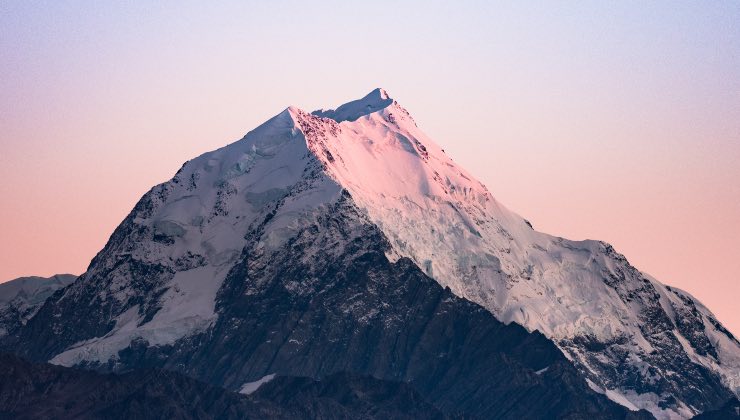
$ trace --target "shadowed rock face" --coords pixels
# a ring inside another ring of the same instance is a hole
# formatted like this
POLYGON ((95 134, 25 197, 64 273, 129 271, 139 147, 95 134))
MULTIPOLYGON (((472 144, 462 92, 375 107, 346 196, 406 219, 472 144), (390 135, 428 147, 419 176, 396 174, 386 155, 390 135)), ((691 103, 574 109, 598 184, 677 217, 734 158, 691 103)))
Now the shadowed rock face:
POLYGON ((714 410, 709 410, 694 417, 693 420, 735 420, 740 419, 740 401, 735 397, 733 397, 720 407, 714 410))
POLYGON ((302 377, 278 377, 260 387, 250 398, 263 405, 269 404, 277 407, 290 418, 344 419, 442 419, 463 417, 445 415, 422 397, 409 385, 403 382, 385 381, 370 377, 344 373, 336 373, 318 380, 302 377))
POLYGON ((415 418, 436 419, 449 418, 420 397, 408 384, 339 373, 318 381, 307 378, 280 377, 261 387, 252 395, 244 396, 200 382, 176 373, 158 370, 139 370, 121 374, 103 374, 45 364, 34 364, 9 354, 0 354, 0 369, 3 373, 3 379, 0 383, 0 418, 26 419, 49 418, 82 419, 261 419, 265 418, 286 419, 304 418, 325 419, 411 419, 415 418))
POLYGON ((102 374, 45 364, 30 363, 15 356, 1 354, 0 359, 0 369, 3 373, 3 378, 0 382, 0 417, 20 419, 53 418, 101 419, 106 418, 174 418, 185 419, 222 417, 227 418, 237 418, 236 413, 247 412, 250 407, 240 396, 171 372, 149 370, 132 372, 122 375, 102 374))

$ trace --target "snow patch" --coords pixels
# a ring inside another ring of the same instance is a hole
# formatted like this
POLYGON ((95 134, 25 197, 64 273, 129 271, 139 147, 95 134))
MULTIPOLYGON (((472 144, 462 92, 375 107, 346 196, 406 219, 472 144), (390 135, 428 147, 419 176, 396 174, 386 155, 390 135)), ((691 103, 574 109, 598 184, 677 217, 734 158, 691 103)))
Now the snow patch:
POLYGON ((110 360, 116 360, 119 352, 127 347, 135 340, 144 340, 151 346, 171 345, 179 338, 202 331, 211 325, 216 318, 214 310, 216 294, 228 271, 217 267, 207 266, 176 273, 167 290, 160 299, 161 308, 148 323, 141 325, 142 316, 139 312, 139 305, 132 306, 116 318, 116 324, 112 331, 104 336, 77 343, 50 360, 51 363, 66 366, 71 366, 87 361, 104 363, 110 360))
POLYGON ((662 409, 659 404, 661 399, 656 393, 650 393, 638 394, 632 390, 627 390, 605 389, 597 385, 588 378, 587 383, 593 391, 603 394, 611 400, 627 408, 632 411, 638 411, 642 409, 649 411, 657 420, 672 420, 690 418, 694 416, 694 412, 680 402, 675 409, 662 409))
POLYGON ((239 391, 240 394, 249 395, 253 393, 258 390, 260 386, 271 381, 275 376, 274 372, 273 374, 269 374, 263 377, 256 381, 243 384, 239 391))

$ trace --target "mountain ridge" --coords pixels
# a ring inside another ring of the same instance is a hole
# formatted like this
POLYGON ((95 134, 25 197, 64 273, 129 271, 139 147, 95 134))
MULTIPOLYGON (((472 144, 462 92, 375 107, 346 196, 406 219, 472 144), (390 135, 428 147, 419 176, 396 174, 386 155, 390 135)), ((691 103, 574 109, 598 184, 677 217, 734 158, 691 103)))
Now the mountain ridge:
POLYGON ((46 300, 50 296, 57 290, 66 286, 75 280, 77 276, 70 274, 58 274, 48 277, 30 276, 22 277, 0 283, 0 337, 13 333, 32 317, 46 300))

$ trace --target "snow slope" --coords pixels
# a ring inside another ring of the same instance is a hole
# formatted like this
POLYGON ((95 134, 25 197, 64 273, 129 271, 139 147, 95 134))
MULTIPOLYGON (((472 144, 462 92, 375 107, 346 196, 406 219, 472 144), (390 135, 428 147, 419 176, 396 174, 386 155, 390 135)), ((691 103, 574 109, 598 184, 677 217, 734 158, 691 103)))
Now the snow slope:
POLYGON ((740 386, 740 345, 704 306, 684 292, 667 287, 635 269, 608 244, 597 241, 571 241, 535 231, 526 220, 502 206, 481 183, 451 160, 441 148, 420 131, 407 111, 380 89, 362 99, 340 107, 335 111, 319 111, 314 114, 337 119, 342 134, 325 145, 333 159, 323 159, 328 171, 337 182, 349 190, 353 198, 390 239, 396 254, 410 258, 429 275, 458 295, 483 305, 505 322, 516 322, 532 330, 538 330, 552 339, 603 388, 619 402, 626 400, 635 407, 648 409, 660 417, 689 416, 696 412, 689 402, 670 403, 675 390, 691 384, 669 385, 681 364, 665 362, 667 357, 708 367, 721 376, 725 384, 737 393, 740 386), (609 350, 596 355, 589 343, 601 343, 609 350), (616 365, 631 372, 627 375, 609 372, 616 365), (636 387, 627 385, 635 380, 648 385, 636 387), (365 108, 367 115, 357 116, 365 108))

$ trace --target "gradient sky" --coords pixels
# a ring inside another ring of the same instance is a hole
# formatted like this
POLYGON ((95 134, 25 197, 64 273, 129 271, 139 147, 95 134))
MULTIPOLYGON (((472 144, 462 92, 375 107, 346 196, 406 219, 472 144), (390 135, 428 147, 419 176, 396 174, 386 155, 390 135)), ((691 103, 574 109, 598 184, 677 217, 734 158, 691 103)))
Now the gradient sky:
POLYGON ((735 334, 740 333, 740 111, 740 1, 574 2, 345 2, 173 2, 15 1, 0 3, 0 279, 65 272, 81 273, 140 196, 155 184, 169 179, 185 160, 235 140, 290 104, 309 110, 335 106, 382 86, 413 114, 420 126, 459 162, 482 180, 499 200, 531 221, 538 230, 574 239, 606 239, 640 269, 698 296, 735 334))

